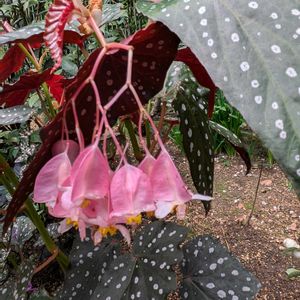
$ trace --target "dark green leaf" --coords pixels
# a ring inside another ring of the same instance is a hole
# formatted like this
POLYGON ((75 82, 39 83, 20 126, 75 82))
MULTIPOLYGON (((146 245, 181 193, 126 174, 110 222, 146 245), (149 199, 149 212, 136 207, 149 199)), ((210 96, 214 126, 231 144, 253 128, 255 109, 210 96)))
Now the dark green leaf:
POLYGON ((125 15, 125 10, 122 10, 122 5, 121 3, 117 3, 115 4, 104 4, 103 9, 103 14, 102 19, 101 26, 105 25, 107 23, 112 22, 116 20, 125 15))
POLYGON ((90 296, 94 293, 96 287, 102 279, 103 274, 105 274, 111 263, 116 259, 119 254, 119 244, 112 240, 108 240, 102 241, 100 245, 95 247, 90 239, 86 240, 82 242, 78 237, 74 242, 70 256, 72 267, 67 273, 62 292, 60 294, 59 299, 64 299, 68 300, 71 296, 74 299, 85 299, 85 297, 90 296))
POLYGON ((31 261, 26 261, 20 265, 13 276, 2 286, 0 286, 0 299, 3 300, 26 300, 27 298, 27 289, 29 285, 34 270, 34 266, 31 261))
POLYGON ((184 63, 173 63, 169 71, 165 86, 165 93, 172 101, 172 103, 180 118, 180 127, 183 137, 183 144, 186 155, 189 162, 192 178, 198 193, 211 196, 213 192, 213 185, 214 163, 212 144, 212 137, 208 122, 207 109, 207 99, 209 91, 199 86, 188 67, 183 64, 184 63))
POLYGON ((205 235, 196 238, 190 241, 183 247, 184 255, 184 259, 182 263, 183 282, 180 291, 182 299, 218 299, 229 298, 233 300, 244 299, 253 299, 261 286, 255 277, 242 267, 239 261, 235 258, 215 239, 209 236, 205 235))
POLYGON ((4 109, 0 109, 0 125, 9 125, 18 123, 22 123, 26 122, 30 118, 34 111, 30 108, 26 106, 22 105, 18 105, 20 106, 15 106, 10 108, 4 109))
POLYGON ((76 75, 78 71, 78 67, 77 66, 71 59, 67 57, 63 57, 62 60, 62 64, 61 66, 63 71, 67 73, 69 76, 73 76, 72 77, 76 75))
POLYGON ((218 87, 222 89, 227 100, 240 111, 250 126, 258 135, 270 150, 293 182, 299 196, 300 194, 300 60, 299 2, 293 0, 254 1, 224 0, 209 1, 205 0, 194 1, 170 0, 163 0, 156 4, 151 1, 139 0, 138 7, 140 11, 152 19, 161 21, 177 34, 201 61, 218 87))
POLYGON ((142 228, 140 232, 135 236, 132 247, 134 253, 124 255, 116 259, 104 275, 103 278, 94 293, 92 299, 114 300, 145 299, 164 299, 169 292, 176 289, 176 276, 171 266, 182 261, 182 252, 179 246, 184 240, 187 234, 187 228, 178 225, 173 223, 157 221, 149 224, 142 228))
POLYGON ((251 162, 250 157, 248 152, 245 148, 241 140, 232 132, 228 129, 221 125, 215 122, 209 120, 209 124, 212 130, 216 131, 216 132, 227 140, 234 148, 240 155, 241 157, 244 161, 246 165, 247 169, 247 173, 249 173, 251 168, 251 162))

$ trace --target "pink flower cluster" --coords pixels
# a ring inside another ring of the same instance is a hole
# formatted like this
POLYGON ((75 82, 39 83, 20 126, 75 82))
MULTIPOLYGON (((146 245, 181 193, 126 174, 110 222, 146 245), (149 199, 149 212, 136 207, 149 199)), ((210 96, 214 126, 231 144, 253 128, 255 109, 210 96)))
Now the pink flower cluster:
POLYGON ((56 143, 53 147, 53 158, 46 163, 37 176, 34 189, 34 200, 39 203, 46 203, 50 214, 55 217, 64 219, 61 223, 60 230, 64 232, 73 226, 78 228, 82 239, 86 237, 86 228, 90 228, 93 239, 96 245, 108 234, 113 235, 119 230, 129 243, 130 241, 129 231, 125 225, 141 223, 141 213, 152 213, 158 218, 164 218, 175 209, 179 219, 184 218, 186 203, 194 197, 187 189, 165 147, 156 159, 149 152, 138 166, 131 165, 125 160, 114 172, 110 167, 106 157, 101 151, 96 142, 80 151, 77 143, 70 140, 63 140, 56 143))

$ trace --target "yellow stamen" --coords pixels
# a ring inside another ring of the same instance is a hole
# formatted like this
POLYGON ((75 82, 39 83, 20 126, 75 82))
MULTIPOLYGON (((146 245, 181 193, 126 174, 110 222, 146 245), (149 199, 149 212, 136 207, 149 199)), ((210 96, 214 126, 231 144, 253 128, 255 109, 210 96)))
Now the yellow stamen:
POLYGON ((155 216, 155 212, 153 211, 148 211, 150 212, 146 212, 146 216, 149 218, 151 218, 155 216))
POLYGON ((99 227, 98 230, 101 234, 103 237, 107 237, 109 235, 113 236, 114 235, 117 233, 117 228, 113 226, 108 226, 110 227, 99 227))
POLYGON ((141 224, 142 220, 142 215, 140 214, 136 216, 127 217, 126 220, 128 221, 126 222, 128 225, 133 224, 141 224))
POLYGON ((67 218, 66 220, 66 224, 68 225, 72 225, 76 230, 77 228, 78 230, 79 226, 77 221, 72 221, 72 219, 71 218, 67 218))
POLYGON ((84 199, 84 200, 81 205, 81 208, 87 208, 91 203, 91 201, 87 199, 84 199))

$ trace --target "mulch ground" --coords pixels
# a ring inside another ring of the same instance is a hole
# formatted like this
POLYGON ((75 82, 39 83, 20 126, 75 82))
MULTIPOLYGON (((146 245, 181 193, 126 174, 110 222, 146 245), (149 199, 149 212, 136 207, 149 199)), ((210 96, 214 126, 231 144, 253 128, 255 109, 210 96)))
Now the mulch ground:
MULTIPOLYGON (((276 164, 263 167, 258 193, 253 215, 249 225, 245 225, 252 208, 260 170, 260 163, 254 164, 251 173, 245 176, 245 168, 239 157, 231 158, 220 156, 216 158, 215 171, 213 207, 207 218, 204 214, 204 210, 201 203, 191 203, 184 224, 188 226, 197 234, 211 234, 216 237, 235 255, 248 270, 255 274, 262 284, 262 288, 256 299, 294 299, 300 299, 300 279, 289 280, 285 272, 287 268, 295 266, 300 267, 300 262, 290 256, 283 253, 282 241, 287 237, 299 240, 300 236, 300 203, 284 174, 276 164)), ((185 180, 191 188, 193 187, 186 158, 180 152, 177 148, 171 146, 171 153, 185 180)))

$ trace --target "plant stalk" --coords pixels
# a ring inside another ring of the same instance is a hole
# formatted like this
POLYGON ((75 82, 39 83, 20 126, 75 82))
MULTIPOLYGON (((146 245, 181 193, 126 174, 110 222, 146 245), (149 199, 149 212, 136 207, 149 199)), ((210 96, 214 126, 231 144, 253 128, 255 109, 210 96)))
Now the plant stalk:
MULTIPOLYGON (((52 253, 57 249, 56 245, 49 234, 45 226, 32 203, 32 201, 29 197, 25 202, 25 211, 27 215, 36 227, 38 230, 49 252, 52 253)), ((12 196, 16 188, 19 183, 19 181, 17 177, 3 156, 0 153, 0 164, 2 173, 0 177, 1 181, 4 185, 12 196)), ((69 266, 69 260, 67 256, 60 250, 58 250, 59 252, 56 258, 59 264, 64 271, 69 266)))

